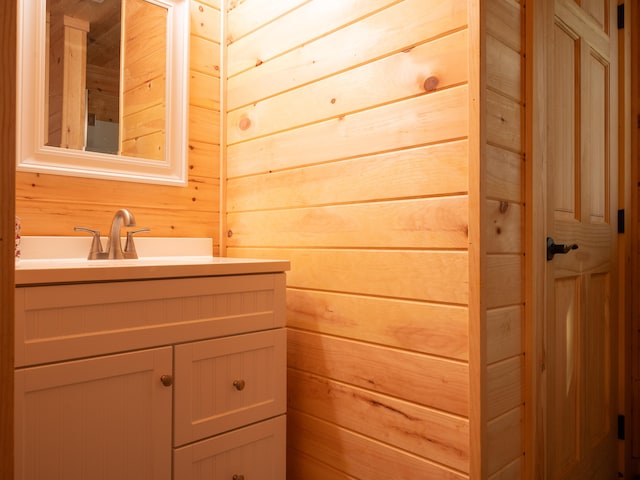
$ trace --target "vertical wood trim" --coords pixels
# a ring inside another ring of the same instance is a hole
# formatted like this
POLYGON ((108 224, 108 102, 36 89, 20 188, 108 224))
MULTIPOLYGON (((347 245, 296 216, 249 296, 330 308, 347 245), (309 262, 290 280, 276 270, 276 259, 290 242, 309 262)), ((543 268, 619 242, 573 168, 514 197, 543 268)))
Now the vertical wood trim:
MULTIPOLYGON (((630 234, 631 276, 629 292, 637 292, 640 285, 640 273, 638 269, 639 247, 639 237, 640 233, 638 229, 640 218, 638 199, 638 181, 640 181, 639 164, 639 137, 638 120, 640 113, 640 49, 640 30, 637 26, 640 19, 640 9, 637 2, 625 1, 625 20, 630 42, 628 52, 630 58, 629 71, 629 77, 630 88, 628 102, 630 109, 630 115, 627 119, 629 123, 629 138, 630 172, 632 195, 633 201, 629 203, 627 222, 630 234)), ((630 294, 630 310, 629 331, 633 332, 627 340, 626 348, 629 352, 626 359, 628 363, 628 373, 626 378, 628 382, 627 403, 626 407, 628 434, 626 441, 627 457, 627 476, 631 476, 640 472, 640 466, 638 456, 638 444, 640 440, 640 419, 631 407, 633 403, 638 401, 638 378, 639 352, 638 320, 640 313, 640 300, 637 295, 630 294)))
POLYGON ((0 100, 0 325, 0 478, 11 479, 14 475, 13 411, 14 403, 13 367, 14 347, 13 337, 14 323, 14 232, 15 196, 16 90, 16 45, 17 1, 4 1, 0 8, 0 100))
POLYGON ((229 25, 228 16, 228 0, 222 2, 222 10, 220 16, 220 97, 220 149, 219 176, 220 180, 219 191, 219 223, 220 227, 218 232, 220 249, 219 253, 222 257, 227 255, 227 174, 227 119, 228 51, 228 41, 227 41, 229 25))
POLYGON ((486 90, 484 51, 485 53, 484 11, 480 5, 480 0, 470 0, 468 4, 469 52, 469 156, 469 301, 469 363, 470 407, 469 414, 470 436, 470 478, 483 479, 487 476, 487 458, 484 454, 487 436, 486 411, 486 353, 485 349, 486 321, 486 299, 482 296, 481 281, 485 277, 484 272, 485 257, 481 240, 484 222, 485 209, 482 208, 484 195, 484 178, 482 161, 486 143, 486 133, 483 127, 486 114, 483 94, 486 90))
MULTIPOLYGON (((630 411, 632 386, 632 377, 629 369, 631 358, 629 349, 634 330, 632 329, 633 297, 632 277, 634 273, 632 252, 634 224, 632 220, 634 208, 632 197, 632 185, 637 185, 637 181, 632 182, 632 173, 636 168, 632 161, 631 139, 632 131, 631 80, 632 73, 631 50, 632 46, 631 33, 637 24, 631 21, 630 11, 633 7, 630 1, 618 0, 618 4, 625 7, 625 28, 618 31, 619 47, 618 91, 619 125, 619 175, 618 196, 619 208, 625 210, 625 234, 619 237, 619 303, 620 307, 619 320, 618 361, 620 365, 618 379, 618 412, 625 415, 629 428, 632 424, 630 411)), ((631 475, 631 441, 628 440, 619 444, 619 468, 626 478, 631 475)))
POLYGON ((525 433, 525 479, 544 478, 545 470, 542 405, 545 396, 544 371, 544 350, 542 341, 544 334, 545 274, 544 270, 545 252, 543 241, 546 221, 545 194, 546 164, 543 157, 546 149, 545 123, 546 109, 545 52, 545 19, 550 1, 525 1, 525 58, 525 106, 525 187, 527 207, 525 217, 525 265, 525 350, 525 433))

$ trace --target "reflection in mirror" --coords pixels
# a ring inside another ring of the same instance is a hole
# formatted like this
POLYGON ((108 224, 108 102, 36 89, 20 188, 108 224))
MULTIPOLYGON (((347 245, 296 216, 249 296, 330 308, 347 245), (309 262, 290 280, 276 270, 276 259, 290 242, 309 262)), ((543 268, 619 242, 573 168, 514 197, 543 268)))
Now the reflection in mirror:
POLYGON ((20 0, 23 22, 21 26, 19 51, 21 86, 19 117, 20 128, 18 169, 87 176, 102 176, 116 179, 157 183, 186 183, 186 96, 188 13, 187 0, 20 0))
POLYGON ((47 0, 47 29, 48 53, 45 57, 46 66, 48 114, 45 118, 45 144, 50 146, 132 156, 160 160, 164 157, 164 136, 167 9, 144 0, 47 0), (120 109, 120 96, 122 96, 122 113, 120 109))
POLYGON ((47 22, 46 89, 47 114, 45 118, 45 145, 115 154, 119 153, 118 127, 119 121, 121 0, 109 0, 98 2, 79 0, 47 0, 46 18, 47 22))

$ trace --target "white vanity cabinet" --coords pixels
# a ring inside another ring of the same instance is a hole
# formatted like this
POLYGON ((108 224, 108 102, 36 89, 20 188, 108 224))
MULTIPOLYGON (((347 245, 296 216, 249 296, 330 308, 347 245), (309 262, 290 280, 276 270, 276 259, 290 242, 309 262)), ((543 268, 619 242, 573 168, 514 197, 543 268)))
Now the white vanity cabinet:
POLYGON ((286 346, 284 319, 285 274, 281 271, 264 271, 253 274, 217 275, 164 279, 139 279, 93 283, 16 285, 16 479, 135 479, 282 480, 285 476, 286 346))

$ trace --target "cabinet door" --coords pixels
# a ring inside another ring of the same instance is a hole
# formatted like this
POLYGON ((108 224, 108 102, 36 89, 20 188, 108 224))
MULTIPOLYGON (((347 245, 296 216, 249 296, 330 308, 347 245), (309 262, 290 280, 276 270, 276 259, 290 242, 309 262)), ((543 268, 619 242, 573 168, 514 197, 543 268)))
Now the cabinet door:
POLYGON ((284 413, 286 408, 286 335, 284 328, 175 346, 175 352, 174 445, 179 446, 284 413))
POLYGON ((177 449, 174 454, 174 480, 275 480, 285 479, 286 461, 286 422, 285 415, 177 449))
POLYGON ((50 480, 171 479, 171 412, 172 390, 162 384, 160 377, 172 372, 172 348, 166 347, 157 349, 22 369, 15 372, 16 418, 16 480, 50 480))

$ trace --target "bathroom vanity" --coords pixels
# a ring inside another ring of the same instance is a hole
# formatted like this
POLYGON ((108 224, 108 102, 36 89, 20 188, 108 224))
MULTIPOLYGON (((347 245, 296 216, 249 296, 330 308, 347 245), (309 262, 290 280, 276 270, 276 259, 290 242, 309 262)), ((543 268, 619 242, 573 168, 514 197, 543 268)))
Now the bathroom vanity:
POLYGON ((189 257, 89 262, 83 260, 21 261, 16 269, 16 388, 16 479, 172 479, 279 480, 285 478, 286 345, 284 322, 286 261, 189 257))

